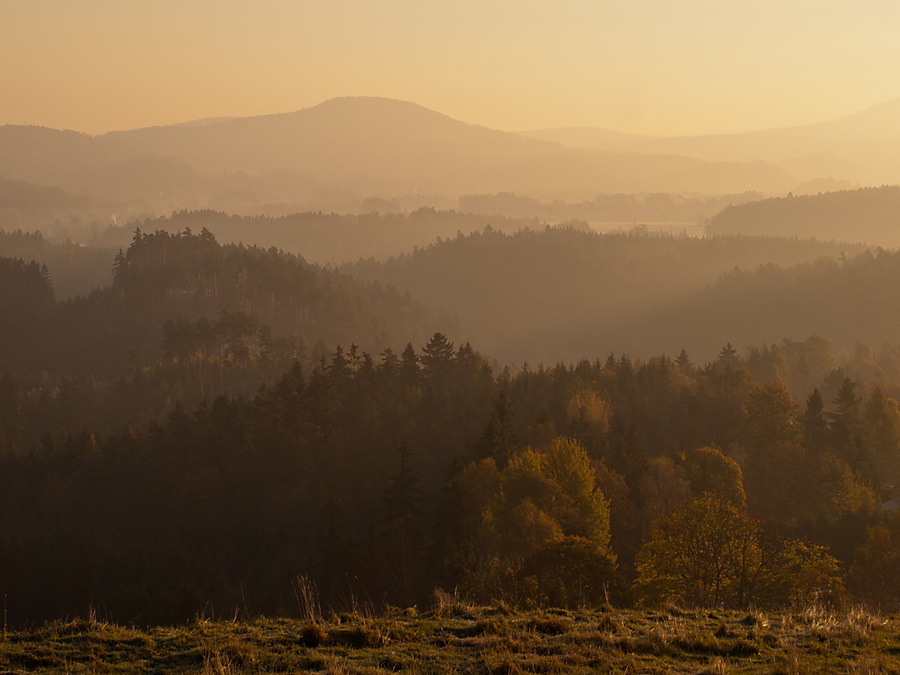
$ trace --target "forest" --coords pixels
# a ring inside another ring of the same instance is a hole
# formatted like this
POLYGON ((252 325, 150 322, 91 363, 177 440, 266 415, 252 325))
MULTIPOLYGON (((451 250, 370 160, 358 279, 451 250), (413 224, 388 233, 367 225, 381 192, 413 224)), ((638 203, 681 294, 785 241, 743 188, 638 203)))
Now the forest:
MULTIPOLYGON (((384 260, 365 259, 339 267, 355 277, 408 291, 426 305, 459 316, 462 334, 503 363, 552 363, 559 359, 574 360, 606 351, 625 351, 645 358, 663 352, 674 354, 687 345, 698 358, 709 361, 727 341, 741 346, 789 337, 799 338, 836 329, 837 320, 821 326, 823 318, 811 312, 792 312, 794 305, 783 302, 791 321, 778 322, 770 310, 780 307, 767 292, 774 289, 762 267, 785 281, 810 265, 837 283, 839 275, 826 261, 848 259, 865 251, 862 245, 811 240, 732 235, 702 238, 648 232, 640 228, 624 233, 597 234, 578 222, 505 234, 492 228, 435 242, 431 246, 384 260), (728 309, 725 315, 704 311, 711 295, 728 309), (750 296, 755 302, 745 304, 743 296, 750 296), (704 314, 701 328, 696 313, 704 314)), ((880 344, 894 339, 875 324, 884 321, 896 331, 900 327, 890 315, 869 312, 852 325, 857 332, 846 347, 858 338, 880 344)), ((823 289, 814 283, 796 290, 788 284, 784 290, 789 299, 807 290, 816 301, 828 302, 823 289)), ((864 276, 858 283, 875 292, 876 280, 864 276)), ((877 291, 891 296, 897 289, 893 285, 877 291)), ((857 303, 841 304, 841 311, 853 311, 857 303)), ((889 255, 878 266, 889 269, 889 255)))
POLYGON ((900 243, 896 225, 898 208, 900 208, 900 185, 884 185, 880 187, 825 192, 814 195, 788 195, 728 206, 711 218, 705 229, 709 235, 742 234, 772 235, 776 236, 864 241, 872 246, 897 247, 900 243))
POLYGON ((617 223, 630 227, 639 223, 703 224, 728 206, 759 200, 763 195, 753 192, 720 196, 704 196, 658 193, 632 194, 599 194, 594 199, 577 202, 566 202, 558 199, 548 202, 524 195, 508 193, 463 195, 459 200, 460 211, 525 218, 538 218, 553 222, 563 222, 575 220, 602 223, 617 223))
POLYGON ((37 261, 53 270, 52 283, 55 297, 62 300, 89 295, 92 291, 109 285, 113 280, 112 268, 108 262, 115 257, 116 250, 110 247, 90 246, 82 246, 69 240, 60 242, 45 238, 40 231, 26 232, 19 229, 8 231, 0 229, 0 256, 8 258, 19 258, 25 261, 37 261))
MULTIPOLYGON (((113 376, 133 361, 152 361, 158 352, 165 321, 181 317, 219 319, 220 326, 233 325, 224 318, 230 315, 251 316, 287 340, 294 339, 299 350, 312 336, 329 344, 358 342, 367 349, 401 341, 394 332, 421 340, 436 330, 441 320, 409 296, 373 283, 360 282, 338 272, 305 262, 302 258, 271 249, 219 244, 207 229, 195 235, 189 229, 175 234, 162 231, 144 234, 137 228, 127 252, 120 250, 112 262, 113 283, 82 296, 56 303, 49 268, 14 258, 3 259, 4 284, 0 287, 0 305, 9 308, 10 323, 0 336, 0 365, 78 375, 113 376)), ((257 336, 237 327, 232 332, 218 336, 230 344, 257 336)), ((442 321, 452 327, 451 319, 442 321)))
MULTIPOLYGON (((306 261, 321 264, 339 264, 361 258, 384 260, 398 253, 426 247, 437 239, 454 237, 460 232, 469 234, 489 226, 510 233, 527 228, 537 229, 541 223, 535 218, 512 218, 429 208, 418 208, 408 214, 378 211, 378 200, 368 200, 372 210, 357 215, 315 212, 300 212, 278 217, 232 215, 215 211, 181 211, 155 219, 146 219, 139 224, 146 231, 164 230, 174 232, 207 229, 221 242, 253 244, 265 248, 275 248, 302 254, 306 261)), ((127 246, 133 231, 133 224, 116 228, 110 228, 90 244, 127 246)))
POLYGON ((261 675, 274 672, 331 675, 798 675, 809 673, 900 675, 900 89, 900 5, 888 2, 716 3, 302 2, 4 2, 0 2, 0 674, 261 675))
MULTIPOLYGON (((740 609, 814 603, 840 608, 859 602, 886 612, 899 606, 900 518, 882 506, 900 497, 900 347, 857 341, 847 349, 823 334, 783 335, 738 347, 722 342, 709 358, 694 355, 693 344, 649 354, 600 348, 577 359, 515 364, 465 336, 466 313, 451 318, 434 309, 426 290, 450 282, 462 298, 476 297, 476 287, 526 282, 506 279, 512 255, 530 255, 532 274, 567 249, 571 271, 545 299, 573 292, 585 304, 599 288, 632 289, 609 302, 636 303, 689 268, 708 306, 724 315, 736 296, 746 308, 758 288, 802 294, 807 286, 841 304, 891 284, 897 253, 879 252, 840 256, 843 245, 797 240, 596 235, 568 227, 505 234, 488 228, 387 261, 384 269, 417 269, 419 295, 349 271, 379 267, 363 262, 334 271, 280 250, 219 243, 211 231, 135 231, 130 244, 109 261, 113 281, 84 297, 57 300, 50 265, 17 257, 0 258, 0 355, 0 582, 11 626, 97 611, 110 621, 144 626, 186 622, 199 615, 295 616, 300 592, 314 591, 323 607, 386 610, 391 606, 429 606, 438 588, 479 603, 502 602, 521 608, 672 605, 740 609), (780 262, 751 272, 715 273, 762 259, 780 262), (588 269, 598 270, 593 293, 576 292, 588 269), (480 256, 496 265, 493 277, 479 277, 480 256), (461 284, 465 272, 473 279, 471 296, 461 284)), ((887 289, 874 306, 892 301, 887 289)))

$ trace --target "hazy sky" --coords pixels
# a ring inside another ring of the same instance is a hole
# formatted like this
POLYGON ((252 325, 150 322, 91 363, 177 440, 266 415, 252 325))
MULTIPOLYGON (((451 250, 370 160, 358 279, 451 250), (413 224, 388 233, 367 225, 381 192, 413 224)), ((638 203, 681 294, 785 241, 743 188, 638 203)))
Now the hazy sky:
POLYGON ((0 123, 36 124, 93 133, 227 115, 241 116, 293 111, 339 95, 374 95, 413 101, 458 119, 500 129, 519 130, 557 126, 597 126, 638 133, 687 134, 745 130, 833 119, 900 96, 900 3, 895 0, 713 1, 668 0, 634 1, 366 0, 176 0, 0 0, 0 123))

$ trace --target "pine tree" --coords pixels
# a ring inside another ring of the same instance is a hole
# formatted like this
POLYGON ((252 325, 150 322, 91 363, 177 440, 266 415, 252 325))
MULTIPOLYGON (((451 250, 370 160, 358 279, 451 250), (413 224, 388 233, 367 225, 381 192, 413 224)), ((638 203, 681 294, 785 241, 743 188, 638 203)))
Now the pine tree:
POLYGON ((501 470, 506 466, 509 460, 521 447, 521 441, 513 423, 508 399, 505 392, 501 392, 495 404, 491 415, 476 444, 476 459, 494 458, 497 467, 501 470))
POLYGON ((400 360, 389 346, 382 352, 381 359, 380 372, 389 380, 393 380, 397 375, 399 370, 400 360))
POLYGON ((429 342, 423 349, 422 363, 425 372, 431 379, 440 378, 446 376, 449 371, 454 359, 455 353, 452 345, 442 333, 436 332, 429 342))
POLYGON ((682 349, 675 361, 681 371, 685 376, 694 378, 695 373, 695 368, 691 362, 689 357, 685 349, 682 349))
POLYGON ((419 359, 412 344, 408 343, 401 355, 399 368, 401 381, 408 387, 417 387, 420 380, 419 359))
POLYGON ((349 375, 349 361, 344 355, 342 347, 339 344, 336 348, 327 372, 336 380, 341 379, 349 375))
POLYGON ((738 368, 740 365, 740 358, 737 352, 729 341, 722 349, 717 360, 716 365, 718 370, 725 372, 738 368))
POLYGON ((421 496, 411 464, 412 452, 404 441, 398 449, 400 464, 398 473, 392 476, 384 499, 381 546, 382 550, 381 557, 387 575, 399 601, 405 606, 410 604, 423 576, 424 556, 419 518, 419 507, 421 496))
POLYGON ((818 456, 822 454, 826 448, 828 435, 827 420, 824 413, 824 402, 819 389, 815 388, 807 399, 806 408, 802 418, 804 430, 804 440, 809 451, 818 456))
POLYGON ((420 500, 420 493, 417 487, 417 480, 411 467, 412 451, 404 441, 397 450, 400 460, 399 472, 390 478, 390 484, 384 499, 383 522, 386 527, 399 527, 406 530, 417 530, 417 522, 418 504, 420 500))
POLYGON ((834 401, 835 410, 826 414, 829 424, 829 443, 833 451, 850 465, 852 469, 858 470, 863 459, 861 417, 860 406, 861 398, 856 397, 856 384, 849 378, 845 378, 834 401))

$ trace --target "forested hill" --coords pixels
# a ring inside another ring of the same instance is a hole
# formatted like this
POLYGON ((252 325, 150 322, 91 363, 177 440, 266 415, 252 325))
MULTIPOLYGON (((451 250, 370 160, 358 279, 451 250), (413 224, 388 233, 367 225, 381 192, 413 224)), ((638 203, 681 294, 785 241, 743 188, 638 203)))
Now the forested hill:
MULTIPOLYGON (((431 312, 405 295, 308 263, 301 258, 272 249, 219 244, 210 232, 170 234, 164 231, 144 234, 138 230, 130 247, 108 262, 115 272, 111 286, 73 300, 30 307, 21 321, 4 321, 0 336, 4 364, 8 367, 35 367, 72 374, 87 373, 102 377, 119 375, 132 359, 154 363, 163 345, 164 323, 177 319, 182 332, 169 330, 168 338, 180 342, 176 349, 194 354, 215 350, 237 359, 275 337, 296 337, 290 352, 320 341, 330 346, 355 344, 376 354, 387 346, 403 347, 408 341, 421 342, 437 328, 431 312)), ((18 290, 26 285, 32 294, 54 297, 48 269, 35 276, 31 266, 11 259, 6 262, 11 274, 26 277, 22 283, 0 285, 0 304, 11 307, 28 306, 29 299, 18 290)))
MULTIPOLYGON (((848 256, 861 250, 859 246, 802 240, 756 237, 716 237, 703 239, 644 235, 638 233, 601 235, 569 227, 522 231, 510 236, 490 229, 444 241, 409 255, 401 255, 386 262, 362 261, 341 268, 364 280, 376 280, 413 292, 417 300, 459 316, 462 334, 501 361, 554 363, 559 359, 579 359, 587 355, 627 350, 638 356, 661 351, 676 353, 685 347, 702 358, 711 358, 724 341, 708 348, 673 338, 662 325, 647 335, 643 323, 636 333, 635 321, 688 298, 692 292, 713 284, 723 273, 770 264, 789 266, 823 257, 836 258, 844 251, 848 256)), ((779 339, 784 335, 776 332, 766 339, 779 339)), ((741 335, 734 341, 744 344, 741 335)))
POLYGON ((46 265, 56 298, 63 300, 79 295, 85 296, 95 290, 109 285, 112 281, 112 267, 110 262, 115 254, 115 248, 96 246, 83 246, 70 242, 54 242, 44 238, 40 232, 5 231, 0 228, 0 256, 8 258, 20 258, 26 261, 34 260, 42 265, 46 265))
POLYGON ((900 186, 884 186, 875 188, 830 192, 814 195, 767 199, 728 207, 712 218, 707 227, 707 234, 714 235, 743 234, 817 238, 864 242, 874 246, 895 247, 900 246, 900 186))
POLYGON ((57 187, 50 187, 21 181, 9 180, 0 175, 0 218, 5 218, 21 210, 26 211, 36 210, 45 211, 59 210, 60 211, 86 209, 90 206, 90 200, 86 197, 78 195, 72 195, 57 187))
POLYGON ((196 232, 206 227, 222 243, 242 243, 266 247, 272 246, 302 255, 309 262, 339 264, 363 258, 385 259, 402 252, 410 252, 417 247, 426 247, 437 239, 456 236, 459 231, 465 234, 481 230, 488 225, 505 232, 514 232, 520 229, 540 226, 537 218, 517 218, 421 208, 409 214, 372 212, 360 215, 313 212, 297 213, 279 217, 230 215, 222 212, 208 210, 175 212, 168 216, 110 229, 95 242, 106 245, 129 239, 136 225, 148 231, 159 229, 176 232, 189 228, 196 232))
MULTIPOLYGON (((649 314, 631 327, 631 335, 665 332, 668 339, 691 346, 699 353, 705 353, 726 340, 741 345, 770 341, 780 335, 798 339, 814 333, 828 335, 839 347, 852 349, 857 341, 878 345, 897 343, 900 338, 900 317, 896 310, 900 302, 900 251, 868 251, 845 260, 822 260, 785 269, 771 264, 752 271, 733 271, 713 286, 695 293, 684 302, 649 314)), ((651 344, 654 340, 646 339, 642 344, 651 344)))

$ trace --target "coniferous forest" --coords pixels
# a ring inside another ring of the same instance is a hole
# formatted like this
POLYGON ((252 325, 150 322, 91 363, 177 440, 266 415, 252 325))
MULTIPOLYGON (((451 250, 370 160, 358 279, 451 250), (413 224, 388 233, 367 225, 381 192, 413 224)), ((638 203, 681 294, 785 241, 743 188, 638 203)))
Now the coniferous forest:
POLYGON ((900 92, 900 14, 890 2, 401 3, 345 2, 43 2, 0 3, 0 674, 319 675, 900 674, 900 92))
MULTIPOLYGON (((87 295, 57 301, 50 266, 18 257, 0 258, 0 368, 0 577, 10 625, 33 624, 54 617, 100 612, 110 621, 145 625, 186 622, 200 615, 293 616, 301 593, 313 588, 322 605, 334 608, 428 606, 437 592, 524 608, 669 605, 741 609, 822 604, 894 611, 900 603, 900 520, 882 507, 900 496, 900 348, 857 341, 845 348, 820 335, 784 336, 745 347, 724 343, 711 358, 694 360, 688 350, 631 356, 628 349, 538 365, 504 363, 462 335, 468 315, 436 312, 388 284, 360 280, 276 249, 219 243, 210 232, 134 231, 132 243, 109 260, 112 281, 87 295)), ((707 245, 744 257, 778 243, 757 239, 697 242, 615 235, 598 241, 610 276, 648 259, 671 265, 672 250, 703 261, 707 245)), ((703 292, 719 299, 760 279, 762 292, 778 283, 778 274, 825 278, 832 274, 859 289, 893 272, 895 253, 867 254, 797 269, 763 268, 745 278, 733 271, 703 292)), ((570 229, 462 236, 442 246, 493 246, 499 264, 539 236, 581 242, 589 235, 570 229)), ((441 244, 392 265, 443 255, 441 244)), ((457 267, 433 262, 438 275, 457 267)))

